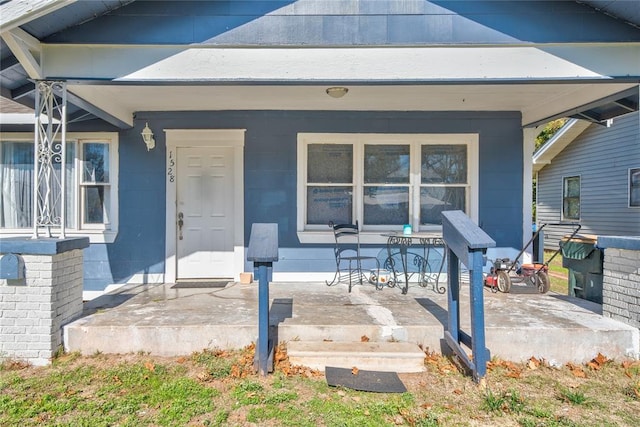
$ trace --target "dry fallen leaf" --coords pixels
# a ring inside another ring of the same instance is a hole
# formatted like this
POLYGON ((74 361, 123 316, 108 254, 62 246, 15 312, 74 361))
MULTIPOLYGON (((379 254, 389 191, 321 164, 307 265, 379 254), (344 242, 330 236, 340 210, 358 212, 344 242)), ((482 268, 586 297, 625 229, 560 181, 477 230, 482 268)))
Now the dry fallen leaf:
POLYGON ((463 394, 463 391, 459 389, 454 389, 453 392, 454 394, 459 395, 463 394))
POLYGON ((145 362, 144 366, 148 371, 153 372, 155 371, 155 365, 151 362, 145 362))
POLYGON ((600 353, 598 353, 598 355, 592 360, 596 363, 601 366, 610 361, 609 360, 606 356, 605 356, 600 353))
POLYGON ((586 378, 586 374, 581 366, 575 365, 571 363, 567 363, 567 366, 571 372, 575 377, 584 378, 586 378))
POLYGON ((354 375, 358 375, 359 369, 357 367, 353 367, 351 372, 353 376, 354 375))
POLYGON ((201 381, 208 381, 210 378, 211 377, 209 373, 205 371, 203 371, 197 374, 197 379, 201 381))
POLYGON ((599 370, 601 367, 601 365, 595 362, 591 361, 592 362, 588 362, 587 365, 588 367, 594 370, 599 370))
POLYGON ((364 335, 362 336, 361 337, 361 342, 369 342, 370 340, 370 338, 365 335, 364 335))

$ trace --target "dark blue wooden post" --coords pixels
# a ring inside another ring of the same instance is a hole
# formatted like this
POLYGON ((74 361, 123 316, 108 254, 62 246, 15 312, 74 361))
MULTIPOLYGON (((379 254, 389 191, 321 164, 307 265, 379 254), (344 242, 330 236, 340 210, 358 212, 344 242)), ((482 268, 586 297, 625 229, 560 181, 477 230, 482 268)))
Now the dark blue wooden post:
POLYGON ((486 375, 486 365, 490 357, 489 351, 486 347, 485 340, 484 305, 483 298, 484 282, 483 278, 484 254, 488 247, 495 247, 495 241, 476 225, 461 211, 444 211, 443 216, 443 238, 447 247, 449 257, 448 278, 449 325, 445 335, 445 339, 448 345, 471 371, 476 382, 486 375), (460 329, 460 306, 459 262, 463 264, 469 269, 470 277, 470 296, 471 336, 460 329), (473 361, 469 358, 462 347, 461 342, 472 349, 473 361))
POLYGON ((268 361, 273 359, 269 357, 270 353, 274 348, 269 338, 269 282, 272 276, 272 263, 278 260, 278 224, 260 223, 252 224, 252 229, 247 254, 247 260, 254 262, 254 273, 258 279, 259 284, 258 307, 258 341, 257 345, 258 365, 258 371, 261 375, 266 376, 268 372, 272 371, 273 367, 269 365, 268 361))
POLYGON ((449 261, 447 278, 448 276, 448 319, 449 331, 452 336, 454 341, 459 342, 460 314, 460 309, 459 294, 460 290, 459 277, 459 265, 457 257, 449 248, 447 254, 449 261))

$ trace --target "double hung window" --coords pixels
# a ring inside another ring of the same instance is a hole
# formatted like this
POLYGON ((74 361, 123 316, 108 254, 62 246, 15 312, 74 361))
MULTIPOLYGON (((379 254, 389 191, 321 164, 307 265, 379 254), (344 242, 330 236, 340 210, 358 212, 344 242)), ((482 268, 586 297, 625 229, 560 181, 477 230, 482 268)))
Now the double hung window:
MULTIPOLYGON (((112 242, 117 232, 117 133, 79 134, 67 133, 65 174, 66 180, 65 226, 69 234, 76 233, 89 236, 92 242, 112 242)), ((32 232, 34 201, 34 143, 31 135, 19 134, 5 134, 0 142, 0 233, 4 235, 20 235, 32 232)), ((52 189, 59 192, 59 188, 52 189)))
POLYGON ((563 177, 563 197, 562 220, 580 220, 580 176, 563 177))
POLYGON ((298 234, 308 231, 327 231, 328 221, 352 223, 357 220, 361 225, 363 231, 385 231, 400 230, 404 224, 411 224, 416 231, 440 231, 442 223, 441 212, 448 210, 461 210, 473 217, 477 211, 477 134, 436 135, 411 134, 298 134, 298 234))

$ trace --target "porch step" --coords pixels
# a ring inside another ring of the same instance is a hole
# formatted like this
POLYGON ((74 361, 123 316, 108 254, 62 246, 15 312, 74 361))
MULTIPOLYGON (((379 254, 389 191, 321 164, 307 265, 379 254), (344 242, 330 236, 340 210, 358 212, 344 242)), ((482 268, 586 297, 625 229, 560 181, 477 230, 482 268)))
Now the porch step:
POLYGON ((304 366, 324 372, 326 366, 345 368, 349 369, 355 367, 359 369, 366 370, 404 373, 421 372, 425 370, 424 360, 426 354, 415 344, 404 342, 342 342, 320 341, 288 341, 287 346, 287 354, 292 365, 304 366))

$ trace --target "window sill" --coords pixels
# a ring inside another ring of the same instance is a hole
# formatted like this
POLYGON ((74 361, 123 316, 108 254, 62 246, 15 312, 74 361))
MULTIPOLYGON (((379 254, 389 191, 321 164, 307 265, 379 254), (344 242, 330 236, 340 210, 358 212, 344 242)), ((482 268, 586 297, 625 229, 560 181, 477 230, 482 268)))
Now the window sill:
MULTIPOLYGON (((107 230, 66 230, 65 234, 68 237, 88 237, 91 243, 113 243, 117 236, 117 231, 107 230)), ((0 238, 11 237, 20 237, 31 236, 33 233, 32 229, 28 231, 20 230, 0 230, 0 238)), ((52 234, 55 238, 59 233, 54 230, 52 234)))

